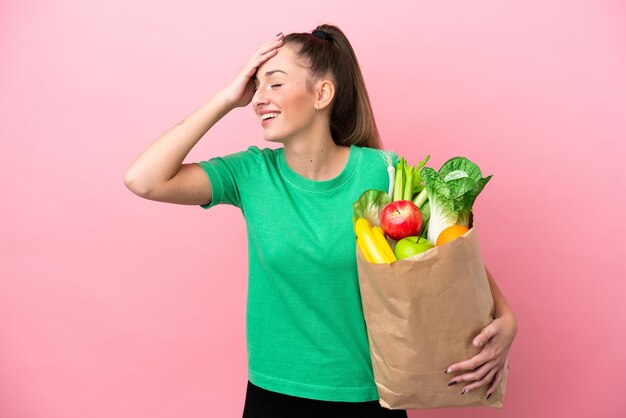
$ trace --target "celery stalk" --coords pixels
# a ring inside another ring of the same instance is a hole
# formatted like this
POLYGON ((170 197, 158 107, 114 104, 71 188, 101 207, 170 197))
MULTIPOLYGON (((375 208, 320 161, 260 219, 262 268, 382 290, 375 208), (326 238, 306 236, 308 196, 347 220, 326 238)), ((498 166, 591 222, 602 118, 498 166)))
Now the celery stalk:
POLYGON ((428 194, 426 188, 424 188, 416 197, 413 201, 417 207, 421 207, 425 203, 428 198, 428 194))
POLYGON ((402 200, 404 191, 405 173, 406 160, 403 157, 397 164, 396 168, 394 186, 393 201, 402 200))
POLYGON ((414 167, 412 166, 407 166, 406 168, 405 177, 405 181, 403 195, 403 199, 401 200, 412 200, 413 179, 414 167))

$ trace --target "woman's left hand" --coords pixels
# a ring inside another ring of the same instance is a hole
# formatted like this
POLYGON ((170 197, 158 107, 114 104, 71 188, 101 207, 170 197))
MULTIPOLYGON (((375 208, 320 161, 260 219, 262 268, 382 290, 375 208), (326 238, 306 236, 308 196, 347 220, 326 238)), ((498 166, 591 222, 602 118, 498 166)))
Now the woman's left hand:
POLYGON ((468 372, 451 378, 449 385, 460 383, 466 384, 461 390, 461 395, 485 385, 490 385, 486 392, 487 398, 495 391, 502 380, 507 361, 508 352, 517 332, 517 323, 513 313, 507 313, 495 319, 481 331, 479 335, 474 338, 473 343, 476 347, 483 347, 480 353, 468 360, 450 365, 445 373, 450 373, 462 371, 468 372))

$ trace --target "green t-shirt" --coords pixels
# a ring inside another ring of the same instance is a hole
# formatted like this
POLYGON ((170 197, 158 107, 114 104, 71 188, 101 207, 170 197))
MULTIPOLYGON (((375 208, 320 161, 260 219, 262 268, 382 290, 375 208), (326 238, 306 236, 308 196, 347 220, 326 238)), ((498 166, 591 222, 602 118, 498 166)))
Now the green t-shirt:
MULTIPOLYGON (((366 189, 387 190, 389 179, 385 162, 380 150, 352 146, 346 166, 337 177, 326 181, 314 181, 297 174, 287 165, 282 147, 276 150, 251 147, 246 151, 197 163, 208 175, 212 188, 212 202, 206 208, 219 204, 230 204, 240 208, 246 220, 249 255, 249 274, 246 325, 248 360, 248 378, 253 384, 272 391, 313 399, 352 402, 378 400, 378 395, 372 371, 369 349, 358 284, 352 205, 366 189)), ((398 156, 392 153, 394 165, 398 156)))

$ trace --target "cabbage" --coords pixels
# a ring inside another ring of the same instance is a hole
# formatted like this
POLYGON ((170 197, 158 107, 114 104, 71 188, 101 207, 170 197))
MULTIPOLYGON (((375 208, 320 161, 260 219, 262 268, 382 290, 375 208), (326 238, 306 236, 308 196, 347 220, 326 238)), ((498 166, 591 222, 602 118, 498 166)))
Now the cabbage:
POLYGON ((424 167, 421 171, 421 176, 428 194, 430 206, 430 216, 427 235, 428 240, 435 244, 440 233, 448 227, 457 224, 469 227, 469 223, 472 206, 476 198, 493 175, 483 178, 480 168, 474 163, 463 157, 454 157, 444 163, 438 172, 429 167, 424 167))
POLYGON ((391 202, 389 195, 385 192, 379 190, 371 189, 365 191, 353 205, 353 222, 360 218, 364 218, 368 220, 372 227, 377 226, 381 226, 380 217, 381 213, 385 206, 391 202))

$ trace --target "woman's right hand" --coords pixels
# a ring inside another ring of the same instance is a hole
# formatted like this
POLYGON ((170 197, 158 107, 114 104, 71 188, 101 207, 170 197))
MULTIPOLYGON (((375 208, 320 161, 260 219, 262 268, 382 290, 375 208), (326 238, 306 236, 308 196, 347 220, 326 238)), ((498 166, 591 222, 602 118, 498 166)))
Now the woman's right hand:
POLYGON ((231 83, 223 90, 223 94, 226 100, 234 107, 245 107, 250 103, 254 95, 254 76, 258 68, 265 62, 272 57, 276 55, 278 48, 283 45, 284 36, 282 32, 273 39, 261 45, 248 61, 241 69, 231 83))

